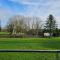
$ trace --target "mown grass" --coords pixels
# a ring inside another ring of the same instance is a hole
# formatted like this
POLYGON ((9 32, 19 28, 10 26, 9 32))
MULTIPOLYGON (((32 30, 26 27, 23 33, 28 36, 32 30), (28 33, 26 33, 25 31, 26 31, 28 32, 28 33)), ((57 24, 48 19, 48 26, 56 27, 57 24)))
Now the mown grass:
MULTIPOLYGON (((22 49, 27 50, 56 50, 60 49, 60 36, 59 38, 57 37, 55 38, 0 38, 0 49, 17 49, 24 50, 22 49)), ((7 52, 0 52, 0 60, 56 60, 56 54, 54 53, 46 53, 32 52, 21 52, 17 53, 16 51, 16 53, 10 52, 11 53, 7 52)), ((59 55, 59 60, 60 58, 60 53, 59 55)))
POLYGON ((32 52, 28 53, 27 52, 23 53, 25 52, 21 53, 23 52, 17 53, 13 53, 9 52, 11 53, 0 53, 0 60, 56 60, 56 54, 49 53, 51 54, 47 53, 35 53, 37 52, 33 53, 35 52, 30 53, 32 52))
POLYGON ((56 49, 60 49, 60 38, 56 37, 57 38, 0 38, 0 49, 20 49, 21 50, 26 49, 24 50, 28 49, 31 50, 29 49, 34 50, 47 50, 54 49, 54 50, 56 49))
POLYGON ((0 35, 4 34, 2 35, 6 34, 10 34, 7 32, 0 32, 0 35))

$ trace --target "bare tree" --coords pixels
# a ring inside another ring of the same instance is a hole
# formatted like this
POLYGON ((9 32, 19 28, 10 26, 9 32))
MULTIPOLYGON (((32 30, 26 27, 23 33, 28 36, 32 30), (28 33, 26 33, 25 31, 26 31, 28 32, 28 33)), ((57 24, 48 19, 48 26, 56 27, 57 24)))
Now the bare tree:
POLYGON ((40 18, 36 17, 27 17, 18 15, 16 16, 15 16, 11 18, 9 23, 8 24, 8 30, 12 33, 10 34, 15 34, 20 33, 18 34, 22 33, 26 33, 27 31, 31 31, 31 34, 36 35, 38 35, 39 29, 41 29, 41 22, 40 18))
POLYGON ((39 30, 41 30, 42 26, 41 19, 38 17, 34 17, 33 16, 31 25, 33 30, 34 35, 38 36, 39 30))
POLYGON ((41 32, 42 27, 42 23, 40 18, 38 17, 36 17, 35 26, 36 31, 36 35, 37 37, 40 30, 41 32))

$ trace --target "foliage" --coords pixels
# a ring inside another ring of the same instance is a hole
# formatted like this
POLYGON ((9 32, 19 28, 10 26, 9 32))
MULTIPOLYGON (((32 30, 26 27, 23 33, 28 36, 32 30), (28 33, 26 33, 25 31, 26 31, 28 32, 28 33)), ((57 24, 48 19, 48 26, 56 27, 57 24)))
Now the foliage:
POLYGON ((54 19, 53 15, 49 15, 48 20, 47 18, 45 29, 48 30, 46 31, 50 33, 51 36, 51 32, 52 34, 57 27, 55 17, 54 19))
POLYGON ((7 30, 10 34, 11 35, 13 31, 13 26, 14 25, 11 24, 7 25, 7 30))

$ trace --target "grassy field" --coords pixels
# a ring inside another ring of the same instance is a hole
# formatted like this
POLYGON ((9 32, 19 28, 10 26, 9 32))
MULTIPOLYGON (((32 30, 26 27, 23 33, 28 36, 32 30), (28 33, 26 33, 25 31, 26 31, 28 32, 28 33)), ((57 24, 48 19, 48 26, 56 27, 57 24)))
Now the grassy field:
MULTIPOLYGON (((57 37, 55 38, 0 38, 0 49, 17 49, 24 50, 22 49, 27 50, 52 50, 50 49, 55 50, 56 50, 60 49, 60 36, 59 38, 57 37)), ((17 53, 9 52, 11 53, 7 52, 9 53, 3 52, 4 53, 0 52, 0 60, 56 60, 56 54, 54 53, 55 54, 51 53, 33 53, 35 52, 31 53, 23 53, 25 52, 21 53, 23 52, 17 53)), ((59 57, 60 59, 60 55, 59 53, 59 57)))
MULTIPOLYGON (((20 53, 22 52, 18 53, 13 53, 9 52, 11 53, 0 53, 0 60, 56 60, 56 54, 55 54, 49 53, 51 54, 47 53, 20 53)), ((59 56, 60 56, 60 55, 59 54, 59 56)))
POLYGON ((2 35, 9 34, 8 32, 0 32, 0 35, 4 34, 2 35))
POLYGON ((60 49, 60 38, 0 38, 0 49, 17 49, 24 50, 22 49, 27 49, 31 50, 29 49, 34 50, 44 50, 48 49, 46 50, 55 49, 53 50, 58 49, 60 49))

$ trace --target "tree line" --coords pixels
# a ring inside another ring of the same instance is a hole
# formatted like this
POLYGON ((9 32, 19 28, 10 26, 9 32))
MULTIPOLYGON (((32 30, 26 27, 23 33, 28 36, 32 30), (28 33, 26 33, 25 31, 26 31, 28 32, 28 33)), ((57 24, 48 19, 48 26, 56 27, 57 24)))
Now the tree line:
MULTIPOLYGON (((14 35, 27 36, 33 36, 38 37, 38 36, 40 37, 44 37, 44 33, 50 33, 50 36, 59 36, 60 34, 60 29, 59 31, 58 26, 54 17, 51 13, 46 20, 44 24, 41 19, 39 18, 41 17, 35 17, 37 16, 33 17, 27 17, 18 15, 10 18, 5 28, 7 29, 5 30, 9 32, 9 35, 14 35)), ((0 29, 1 31, 1 27, 0 25, 0 29)))

